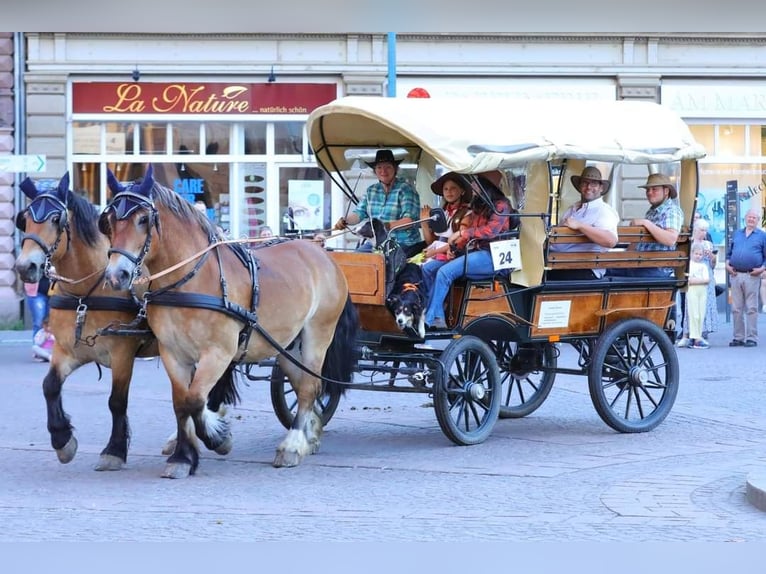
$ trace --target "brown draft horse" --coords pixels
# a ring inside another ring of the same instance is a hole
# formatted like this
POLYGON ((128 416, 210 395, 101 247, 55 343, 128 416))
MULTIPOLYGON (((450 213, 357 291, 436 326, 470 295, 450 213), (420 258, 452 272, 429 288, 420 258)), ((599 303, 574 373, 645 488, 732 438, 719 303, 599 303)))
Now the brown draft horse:
MULTIPOLYGON (((49 327, 56 338, 49 369, 43 381, 43 388, 47 409, 47 423, 52 445, 61 463, 68 463, 75 457, 78 446, 69 417, 63 409, 62 388, 67 377, 81 366, 92 362, 112 370, 112 386, 108 403, 112 416, 111 435, 95 466, 95 470, 119 470, 126 464, 130 433, 127 411, 129 390, 135 357, 155 357, 159 355, 157 342, 145 322, 131 331, 131 335, 100 335, 101 329, 111 325, 128 325, 135 321, 140 307, 135 296, 127 290, 116 293, 103 281, 108 256, 109 239, 98 231, 99 212, 88 200, 69 190, 69 173, 60 179, 57 188, 43 192, 27 177, 19 186, 32 203, 16 215, 16 225, 22 232, 21 249, 16 261, 16 271, 24 282, 38 282, 44 273, 51 274, 51 267, 55 268, 53 293, 50 302, 49 327)), ((222 385, 217 385, 211 401, 218 408, 224 403, 234 403, 237 399, 231 372, 222 385)))
POLYGON ((278 445, 273 466, 297 466, 306 455, 317 452, 323 428, 313 405, 321 389, 320 372, 326 383, 339 385, 351 380, 354 368, 355 343, 358 318, 348 292, 345 276, 330 256, 313 241, 293 240, 268 245, 251 253, 241 242, 223 240, 208 219, 178 194, 154 181, 151 164, 143 179, 125 188, 110 173, 107 180, 114 195, 101 217, 100 228, 109 235, 112 247, 105 276, 113 289, 126 290, 139 275, 143 264, 151 275, 143 300, 149 325, 159 341, 161 358, 171 382, 174 408, 177 419, 177 441, 162 476, 179 479, 195 472, 199 462, 197 437, 212 451, 226 446, 231 441, 228 421, 205 406, 209 391, 215 382, 232 364, 253 363, 279 354, 278 362, 289 379, 298 399, 298 410, 285 439, 278 445))

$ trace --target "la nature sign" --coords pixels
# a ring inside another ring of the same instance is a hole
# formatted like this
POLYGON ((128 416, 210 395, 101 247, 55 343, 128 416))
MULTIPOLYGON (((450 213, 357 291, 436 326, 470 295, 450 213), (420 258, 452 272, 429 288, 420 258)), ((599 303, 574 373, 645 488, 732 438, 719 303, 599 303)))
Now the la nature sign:
POLYGON ((314 109, 337 98, 336 84, 306 83, 206 83, 184 82, 155 83, 139 82, 78 82, 73 84, 73 114, 213 114, 236 115, 269 114, 308 114, 314 109))

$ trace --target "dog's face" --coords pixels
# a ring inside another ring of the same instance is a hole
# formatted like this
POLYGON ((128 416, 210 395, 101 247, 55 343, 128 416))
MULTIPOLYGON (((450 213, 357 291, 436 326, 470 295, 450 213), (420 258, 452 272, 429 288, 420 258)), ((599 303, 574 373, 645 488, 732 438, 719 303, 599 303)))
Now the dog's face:
POLYGON ((425 336, 423 321, 423 304, 420 296, 417 290, 409 290, 398 293, 392 293, 387 299, 386 304, 396 321, 398 328, 405 332, 410 331, 416 333, 422 338, 425 336))

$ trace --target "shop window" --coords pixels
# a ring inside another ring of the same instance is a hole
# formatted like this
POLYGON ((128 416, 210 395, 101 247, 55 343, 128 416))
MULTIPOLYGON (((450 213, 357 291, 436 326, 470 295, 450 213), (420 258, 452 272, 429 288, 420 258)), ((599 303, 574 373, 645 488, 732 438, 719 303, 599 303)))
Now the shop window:
POLYGON ((312 236, 316 231, 330 228, 331 206, 331 193, 329 179, 321 169, 313 167, 282 167, 279 172, 280 210, 282 214, 280 225, 280 235, 307 235, 312 236))
POLYGON ((173 124, 173 140, 172 145, 173 149, 171 153, 176 154, 200 154, 200 128, 201 124, 198 122, 184 122, 173 124))
POLYGON ((718 144, 716 148, 716 155, 731 156, 738 156, 745 155, 745 126, 728 124, 723 124, 718 126, 718 144))
POLYGON ((105 148, 107 154, 119 155, 134 154, 134 143, 135 123, 110 122, 105 124, 105 128, 106 144, 105 148))
POLYGON ((93 122, 73 122, 73 154, 99 154, 101 141, 101 124, 93 122))
POLYGON ((715 131, 713 125, 690 125, 689 128, 696 141, 704 147, 708 155, 714 154, 715 148, 715 131))
POLYGON ((267 153, 267 147, 266 143, 267 139, 267 124, 264 122, 253 122, 245 125, 244 134, 245 139, 244 152, 248 155, 263 155, 267 153))
POLYGON ((167 124, 163 123, 145 123, 140 125, 140 154, 167 154, 167 124))
POLYGON ((275 122, 274 126, 275 142, 275 154, 279 155, 284 154, 290 155, 303 153, 303 132, 304 122, 275 122))
MULTIPOLYGON (((242 165, 243 180, 240 187, 243 191, 242 200, 242 207, 239 214, 239 234, 248 237, 258 237, 267 221, 266 180, 266 163, 250 163, 242 165)), ((224 224, 229 217, 229 202, 227 197, 221 200, 222 220, 222 227, 227 228, 224 224)))
POLYGON ((71 189, 87 198, 93 204, 99 205, 101 201, 99 184, 100 180, 100 163, 93 163, 86 162, 82 163, 75 163, 71 175, 71 189))
POLYGON ((204 125, 205 143, 205 155, 230 154, 230 147, 229 143, 231 127, 231 123, 207 123, 204 125))
POLYGON ((764 146, 764 128, 759 125, 748 126, 749 134, 749 150, 748 155, 756 157, 760 157, 764 155, 764 150, 766 150, 764 146))

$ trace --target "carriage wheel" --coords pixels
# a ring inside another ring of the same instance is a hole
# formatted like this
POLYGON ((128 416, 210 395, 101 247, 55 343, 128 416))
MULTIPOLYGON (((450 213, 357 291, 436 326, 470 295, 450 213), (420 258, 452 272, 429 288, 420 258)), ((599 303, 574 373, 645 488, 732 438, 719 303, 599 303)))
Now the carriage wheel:
POLYGON ((444 375, 442 381, 436 381, 433 387, 435 413, 442 431, 450 440, 459 445, 469 445, 481 443, 489 436, 497 420, 501 398, 500 391, 500 376, 494 354, 487 344, 473 336, 464 336, 451 342, 443 352, 440 357, 444 375))
MULTIPOLYGON (((272 368, 270 383, 270 391, 272 404, 276 415, 281 424, 287 429, 291 428, 297 409, 297 397, 286 375, 279 365, 275 364, 272 368)), ((340 388, 333 385, 328 390, 324 389, 315 402, 315 409, 320 416, 323 426, 326 426, 334 414, 339 404, 342 392, 340 388)))
POLYGON ((507 334, 512 325, 502 319, 493 317, 475 319, 465 327, 464 333, 476 336, 485 341, 494 352, 500 372, 501 380, 502 396, 499 414, 499 418, 522 418, 537 410, 549 395, 555 381, 558 351, 553 343, 538 343, 522 344, 509 340, 507 334))
POLYGON ((626 433, 645 432, 653 429, 665 419, 674 404, 679 384, 679 363, 674 344, 662 329, 650 321, 639 318, 622 320, 610 326, 597 340, 588 370, 589 390, 594 407, 604 422, 617 431, 626 433))

